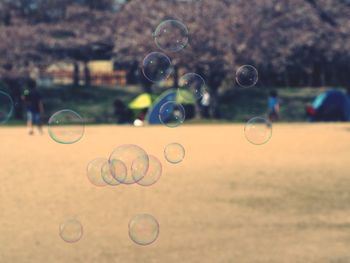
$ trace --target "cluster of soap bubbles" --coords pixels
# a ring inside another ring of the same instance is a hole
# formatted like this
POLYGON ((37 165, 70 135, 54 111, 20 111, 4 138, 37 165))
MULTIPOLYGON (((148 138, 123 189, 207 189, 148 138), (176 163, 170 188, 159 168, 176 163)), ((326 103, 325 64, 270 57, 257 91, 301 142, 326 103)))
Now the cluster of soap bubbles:
MULTIPOLYGON (((87 166, 87 177, 92 184, 100 187, 137 184, 144 187, 154 185, 162 177, 162 164, 156 156, 150 155, 143 149, 137 145, 127 144, 115 148, 108 158, 99 157, 89 162, 87 166)), ((168 79, 174 71, 171 60, 165 53, 179 52, 188 45, 188 28, 178 20, 166 20, 159 24, 153 35, 156 46, 163 52, 152 52, 144 57, 142 64, 142 72, 147 79, 154 83, 160 83, 168 79)), ((84 129, 82 118, 72 110, 63 110, 54 114, 49 121, 49 134, 56 142, 69 144, 79 141, 83 135, 84 129)), ((138 245, 150 245, 159 237, 159 223, 151 214, 138 214, 129 221, 129 238, 138 245)), ((201 100, 208 91, 204 78, 196 73, 187 73, 179 79, 177 95, 182 96, 184 100, 192 100, 185 97, 192 93, 197 101, 201 100)), ((271 125, 263 118, 255 117, 248 122, 245 128, 245 134, 248 141, 257 145, 266 143, 271 138, 271 125)), ((167 101, 159 109, 159 121, 168 127, 175 128, 182 124, 185 120, 185 110, 183 106, 175 101, 167 101)), ((236 81, 241 87, 248 88, 255 86, 258 81, 258 71, 252 66, 246 65, 239 68, 236 73, 236 81)), ((66 242, 75 242, 81 239, 82 233, 82 227, 79 221, 71 220, 60 226, 60 235, 66 242)), ((164 149, 164 157, 170 164, 177 164, 184 160, 185 154, 185 148, 179 143, 169 143, 164 149)))
MULTIPOLYGON (((147 79, 154 83, 160 83, 167 80, 173 74, 173 68, 171 60, 165 53, 174 53, 183 50, 188 44, 189 36, 189 32, 186 26, 182 22, 173 19, 163 21, 157 26, 153 34, 154 41, 156 45, 162 52, 152 52, 144 57, 142 65, 142 72, 147 79)), ((178 96, 186 96, 186 94, 193 94, 196 100, 201 100, 204 94, 208 92, 204 79, 199 74, 193 73, 187 73, 179 79, 178 96)), ((172 128, 176 127, 183 123, 185 119, 185 110, 183 106, 175 101, 168 101, 160 108, 159 117, 160 122, 165 125, 172 128)), ((192 98, 184 98, 184 100, 192 100, 192 98)))
MULTIPOLYGON (((179 21, 175 20, 165 20, 158 25, 153 35, 156 46, 164 52, 179 52, 187 46, 188 42, 188 30, 186 26, 179 21)), ((170 58, 166 54, 159 52, 152 52, 144 58, 142 65, 142 70, 145 77, 152 82, 157 83, 161 82, 169 78, 173 71, 173 69, 170 58)))
POLYGON ((155 184, 160 178, 162 174, 162 164, 155 156, 147 154, 145 150, 136 145, 126 144, 118 147, 110 154, 109 158, 96 158, 89 163, 87 167, 87 177, 91 183, 97 186, 116 186, 122 184, 128 185, 133 184, 138 184, 142 186, 149 186, 155 184))
MULTIPOLYGON (((87 166, 87 177, 91 184, 100 187, 126 185, 138 185, 144 187, 151 186, 158 182, 162 176, 163 168, 161 161, 155 156, 147 153, 143 148, 132 144, 119 145, 112 151, 108 158, 100 157, 89 162, 87 166)), ((168 79, 174 71, 171 60, 165 53, 179 52, 188 45, 188 28, 178 20, 166 20, 159 24, 153 35, 156 46, 163 52, 152 52, 145 57, 142 63, 142 70, 145 77, 153 83, 159 83, 168 79)), ((71 144, 79 141, 84 133, 84 122, 79 114, 71 110, 61 110, 50 117, 49 124, 49 134, 54 141, 64 144, 71 144)), ((156 218, 149 214, 138 214, 131 219, 128 226, 129 238, 136 244, 144 246, 149 245, 156 241, 159 235, 159 224, 156 218)), ((186 101, 193 99, 185 97, 192 93, 199 102, 208 91, 204 78, 196 73, 187 73, 178 80, 179 87, 176 94, 186 101)), ((245 126, 245 135, 248 141, 256 145, 265 144, 271 137, 271 125, 264 117, 253 117, 245 126)), ((184 122, 186 116, 184 107, 176 101, 166 101, 159 109, 159 121, 167 127, 176 128, 184 122)), ((71 243, 79 241, 83 234, 83 226, 77 219, 70 219, 60 225, 59 234, 64 241, 71 243)), ((242 88, 250 88, 256 85, 258 81, 258 72, 253 66, 245 65, 236 70, 236 81, 242 88)), ((185 157, 185 148, 179 143, 175 142, 164 146, 164 159, 171 164, 181 163, 185 157)))
MULTIPOLYGON (((112 151, 108 158, 99 157, 89 162, 87 166, 87 177, 91 184, 99 187, 125 185, 129 185, 136 184, 145 187, 154 185, 162 177, 163 167, 161 161, 155 156, 147 153, 144 149, 136 145, 129 144, 119 146, 112 151)), ((151 214, 139 214, 132 218, 129 223, 129 236, 132 241, 139 245, 148 245, 153 243, 157 238, 159 234, 159 223, 151 214)), ((71 243, 79 241, 82 235, 82 227, 79 221, 75 220, 69 220, 61 225, 59 234, 64 241, 71 243)), ((164 157, 170 164, 177 164, 183 161, 185 157, 185 149, 180 143, 172 143, 165 146, 164 151, 164 157)))

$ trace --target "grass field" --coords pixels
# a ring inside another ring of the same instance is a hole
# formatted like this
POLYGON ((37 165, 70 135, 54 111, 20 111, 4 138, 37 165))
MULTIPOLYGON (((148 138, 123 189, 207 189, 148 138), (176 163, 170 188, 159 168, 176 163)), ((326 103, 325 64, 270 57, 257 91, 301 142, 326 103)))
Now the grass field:
POLYGON ((163 127, 147 127, 141 128, 110 126, 87 126, 84 138, 74 145, 59 145, 49 138, 47 130, 44 135, 27 136, 25 127, 5 127, 0 129, 1 142, 0 263, 36 263, 40 262, 61 263, 108 263, 112 262, 137 263, 176 263, 180 262, 199 263, 350 263, 350 124, 275 124, 271 141, 263 146, 253 146, 244 139, 243 124, 230 125, 193 125, 171 129, 163 127), (91 185, 86 176, 86 165, 93 158, 107 156, 117 145, 132 143, 139 145, 162 160, 164 172, 159 182, 152 187, 144 188, 136 185, 99 188, 91 185), (155 243, 147 247, 136 246, 128 237, 128 222, 136 213, 152 213, 160 222, 160 235, 155 243), (75 215, 84 226, 84 236, 78 243, 68 244, 61 240, 58 234, 59 224, 66 219, 75 215), (164 145, 174 141, 182 143, 186 149, 186 159, 176 166, 166 163, 162 155, 164 145))

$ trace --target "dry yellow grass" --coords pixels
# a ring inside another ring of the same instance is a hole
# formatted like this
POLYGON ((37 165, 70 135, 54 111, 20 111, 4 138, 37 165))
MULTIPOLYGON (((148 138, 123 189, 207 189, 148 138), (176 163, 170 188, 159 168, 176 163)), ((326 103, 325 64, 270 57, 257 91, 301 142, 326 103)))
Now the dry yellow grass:
POLYGON ((73 145, 58 145, 46 135, 27 136, 25 128, 0 128, 1 148, 0 164, 1 169, 0 262, 5 263, 71 262, 98 263, 120 262, 175 263, 183 262, 234 263, 341 263, 350 262, 350 126, 346 124, 280 124, 275 126, 272 140, 264 146, 253 146, 244 139, 243 125, 190 126, 173 129, 162 127, 137 128, 109 126, 87 127, 83 140, 73 145), (85 173, 87 163, 96 157, 107 156, 117 145, 134 142, 160 158, 164 165, 164 174, 160 181, 152 187, 126 186, 99 188, 90 184, 85 173), (147 247, 139 247, 129 239, 127 229, 130 218, 134 215, 143 212, 153 214, 160 222, 160 237, 155 243, 147 247), (62 241, 58 234, 59 224, 69 216, 77 216, 84 226, 84 236, 77 244, 68 244, 62 241), (183 163, 172 165, 165 162, 162 152, 165 145, 173 141, 182 143, 186 149, 186 157, 183 163))

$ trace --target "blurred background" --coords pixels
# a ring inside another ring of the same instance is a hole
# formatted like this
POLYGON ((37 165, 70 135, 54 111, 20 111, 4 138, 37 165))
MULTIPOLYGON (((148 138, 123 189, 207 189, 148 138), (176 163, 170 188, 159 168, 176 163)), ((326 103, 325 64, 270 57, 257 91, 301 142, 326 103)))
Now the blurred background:
POLYGON ((0 105, 1 171, 0 262, 101 263, 121 262, 144 263, 212 262, 223 263, 350 263, 350 191, 349 164, 350 148, 349 131, 350 106, 350 0, 44 0, 0 0, 0 105), (119 160, 115 155, 118 145, 134 164, 129 143, 138 145, 138 151, 159 159, 152 187, 117 185, 106 181, 105 176, 115 177, 102 169, 109 160, 119 160), (157 222, 157 241, 147 247, 139 246, 131 236, 129 226, 135 216, 142 213, 151 214, 157 222), (183 78, 190 72, 206 83, 197 97, 198 86, 187 89, 183 78), (74 240, 62 234, 67 218, 76 220, 78 238, 74 240), (160 28, 172 48, 184 43, 177 51, 162 48, 156 40, 160 28), (145 123, 158 124, 163 115, 165 126, 174 127, 181 125, 185 112, 187 124, 173 130, 163 126, 134 128, 145 123), (180 39, 172 36, 163 22, 172 20, 169 26, 180 25, 180 39), (32 124, 38 125, 41 136, 28 136, 25 125, 27 120, 30 135, 36 134, 32 124), (176 102, 159 114, 170 99, 176 102), (159 81, 153 81, 148 74, 153 74, 159 81), (41 123, 50 125, 41 130, 41 123))
MULTIPOLYGON (((243 0, 82 0, 1 0, 0 5, 0 89, 10 94, 14 102, 14 113, 9 123, 25 123, 25 105, 21 97, 29 85, 27 80, 34 79, 39 87, 45 109, 43 118, 45 122, 55 112, 66 107, 76 111, 90 123, 130 123, 153 103, 155 98, 168 89, 178 87, 179 76, 194 71, 204 77, 210 96, 209 110, 203 111, 199 101, 190 101, 186 107, 187 121, 202 122, 206 119, 226 121, 246 121, 253 116, 266 114, 268 96, 272 90, 277 90, 280 106, 280 121, 307 121, 314 112, 311 104, 317 96, 330 89, 335 89, 345 94, 350 85, 350 54, 350 0, 264 0, 251 2, 243 0), (187 26, 189 33, 189 43, 181 52, 167 54, 174 65, 172 74, 167 80, 160 83, 152 83, 142 75, 142 61, 147 54, 154 51, 160 51, 154 42, 152 34, 160 23, 168 19, 177 19, 187 26), (235 80, 237 69, 243 65, 253 65, 259 73, 259 81, 254 88, 240 89, 235 80), (144 95, 142 102, 147 98, 152 102, 130 104, 140 95, 144 95), (120 113, 127 118, 120 118, 120 113)), ((349 120, 349 108, 339 115, 331 113, 325 120, 349 120)))

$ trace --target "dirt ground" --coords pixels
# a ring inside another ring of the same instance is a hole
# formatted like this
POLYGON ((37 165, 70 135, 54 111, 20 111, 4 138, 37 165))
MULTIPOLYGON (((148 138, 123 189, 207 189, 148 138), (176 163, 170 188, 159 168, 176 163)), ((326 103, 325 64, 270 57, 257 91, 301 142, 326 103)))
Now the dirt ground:
POLYGON ((174 129, 163 127, 136 128, 111 126, 87 126, 83 140, 73 145, 59 145, 49 138, 48 134, 31 136, 27 135, 25 128, 0 128, 1 143, 0 162, 1 171, 0 198, 0 263, 72 262, 97 263, 121 262, 128 263, 177 263, 181 262, 216 263, 349 263, 350 257, 350 124, 279 124, 274 126, 272 140, 262 147, 249 144, 244 137, 242 124, 235 125, 185 126, 174 129), (163 163, 164 173, 159 182, 151 187, 136 186, 96 187, 89 182, 86 176, 86 167, 89 161, 97 157, 107 157, 114 148, 125 143, 136 144, 160 158, 163 163), (133 243, 128 237, 128 221, 138 213, 150 213, 156 217, 160 225, 160 234, 158 240, 148 247, 141 247, 133 243), (59 223, 73 216, 77 217, 84 226, 84 235, 78 243, 72 244, 65 243, 58 235, 59 223), (167 163, 163 156, 164 145, 176 141, 184 145, 187 157, 182 163, 175 165, 167 163))

